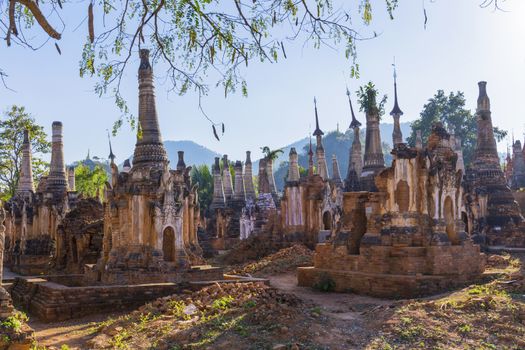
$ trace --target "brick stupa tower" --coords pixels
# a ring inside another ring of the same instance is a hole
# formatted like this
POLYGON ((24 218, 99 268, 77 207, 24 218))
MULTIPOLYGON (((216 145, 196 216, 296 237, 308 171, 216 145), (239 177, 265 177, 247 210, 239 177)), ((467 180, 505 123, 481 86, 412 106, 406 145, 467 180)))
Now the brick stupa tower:
POLYGON ((366 136, 365 143, 364 164, 361 175, 361 190, 374 192, 378 189, 375 184, 375 177, 379 172, 385 168, 384 156, 382 150, 381 138, 379 126, 379 110, 377 106, 375 91, 369 90, 371 91, 367 91, 368 96, 369 106, 366 112, 366 136))
POLYGON ((469 219, 467 224, 469 233, 480 243, 490 247, 525 247, 525 232, 523 228, 523 219, 521 215, 519 206, 515 200, 506 180, 500 164, 491 116, 490 102, 486 88, 487 83, 483 81, 478 83, 479 89, 479 96, 477 102, 477 142, 472 165, 466 170, 466 177, 467 207, 469 219))
POLYGON ((22 159, 20 172, 20 176, 17 188, 16 193, 21 195, 23 194, 34 193, 34 187, 32 165, 32 157, 30 139, 28 130, 24 130, 24 138, 22 148, 22 159))
POLYGON ((353 140, 349 155, 349 161, 347 175, 345 182, 345 191, 347 192, 360 191, 360 184, 359 180, 361 175, 363 166, 362 149, 360 138, 360 128, 362 124, 356 119, 353 108, 349 91, 347 87, 346 95, 347 93, 351 114, 352 120, 350 124, 349 128, 353 130, 353 140))
POLYGON ((186 166, 183 153, 179 151, 176 169, 170 169, 168 160, 161 136, 156 109, 152 67, 149 61, 149 51, 142 49, 140 53, 140 65, 138 70, 139 100, 139 122, 142 133, 137 138, 132 166, 128 173, 113 167, 112 186, 106 189, 104 208, 105 213, 103 247, 103 253, 96 266, 86 271, 86 277, 92 282, 108 284, 134 284, 164 282, 178 282, 186 279, 188 273, 198 273, 190 266, 199 262, 202 251, 198 243, 196 222, 200 211, 196 186, 192 186, 189 174, 191 168, 186 166))

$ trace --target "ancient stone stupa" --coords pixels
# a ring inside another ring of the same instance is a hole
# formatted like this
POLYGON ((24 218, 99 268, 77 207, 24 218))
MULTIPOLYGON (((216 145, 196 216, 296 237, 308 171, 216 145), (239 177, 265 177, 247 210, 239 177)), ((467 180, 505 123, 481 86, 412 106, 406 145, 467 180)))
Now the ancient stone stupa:
MULTIPOLYGON (((336 291, 350 291, 382 297, 411 297, 433 293, 477 279, 484 269, 484 259, 479 246, 474 244, 465 232, 461 214, 464 209, 461 181, 462 173, 457 164, 458 157, 450 140, 450 134, 439 123, 433 127, 426 149, 410 148, 404 143, 397 143, 392 153, 394 157, 392 166, 381 171, 375 178, 375 191, 343 192, 341 226, 331 242, 317 245, 314 257, 314 267, 298 268, 298 283, 303 286, 314 286, 330 281, 336 291)), ((381 165, 380 156, 368 157, 370 170, 381 165)), ((371 140, 377 140, 377 134, 371 140)), ((374 147, 368 147, 370 153, 374 147)))
POLYGON ((13 271, 23 274, 39 274, 46 273, 50 268, 55 267, 56 258, 64 248, 64 242, 59 232, 60 225, 68 212, 75 207, 77 200, 76 192, 70 188, 66 174, 63 152, 63 124, 56 120, 52 125, 52 150, 49 175, 41 178, 36 191, 33 181, 31 146, 28 130, 24 134, 20 177, 16 193, 5 205, 7 216, 6 220, 7 234, 6 261, 13 271))
POLYGON ((520 208, 513 196, 501 167, 493 130, 490 103, 486 88, 487 82, 478 82, 479 90, 479 96, 477 102, 477 142, 472 164, 466 171, 466 200, 467 216, 465 220, 467 224, 467 230, 474 238, 478 242, 488 247, 525 247, 525 228, 520 208))
POLYGON ((201 261, 199 257, 201 252, 197 239, 197 230, 200 212, 196 185, 192 185, 189 173, 192 167, 186 167, 182 153, 179 153, 179 159, 176 170, 170 170, 166 153, 162 140, 156 110, 152 68, 150 64, 148 50, 141 50, 138 74, 139 86, 139 118, 142 134, 138 135, 134 153, 133 164, 129 172, 119 172, 116 166, 112 163, 112 184, 106 189, 106 200, 104 204, 104 230, 103 253, 97 264, 89 273, 89 279, 106 284, 132 284, 150 282, 178 282, 194 278, 198 271, 190 266, 201 261))

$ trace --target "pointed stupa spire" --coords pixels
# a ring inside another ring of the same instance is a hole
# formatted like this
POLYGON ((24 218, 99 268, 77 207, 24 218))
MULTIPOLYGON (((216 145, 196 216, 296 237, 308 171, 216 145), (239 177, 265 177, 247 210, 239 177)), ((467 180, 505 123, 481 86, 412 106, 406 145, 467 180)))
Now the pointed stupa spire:
POLYGON ((400 108, 398 104, 397 87, 397 75, 395 63, 395 59, 393 64, 394 70, 394 75, 393 73, 394 81, 394 95, 395 97, 394 102, 394 106, 390 114, 394 120, 394 125, 392 137, 394 146, 398 144, 403 143, 403 138, 402 133, 400 127, 400 117, 403 113, 400 108))
POLYGON ((352 145, 350 149, 349 155, 349 159, 347 175, 346 182, 346 189, 349 191, 357 191, 359 187, 358 184, 358 179, 361 175, 363 164, 362 152, 362 148, 360 140, 360 128, 362 124, 356 119, 351 100, 350 92, 347 86, 346 92, 351 112, 352 120, 349 126, 354 132, 352 145))
POLYGON ((16 193, 34 192, 34 187, 32 165, 32 160, 31 145, 29 136, 29 132, 26 128, 24 131, 24 136, 22 148, 22 159, 20 172, 20 176, 16 193))
POLYGON ((152 68, 149 59, 149 50, 140 49, 140 64, 138 72, 139 88, 139 116, 138 114, 140 132, 137 137, 133 161, 133 168, 145 166, 150 167, 158 167, 163 168, 168 160, 166 152, 162 140, 157 116, 152 68))
POLYGON ((393 64, 394 70, 394 75, 393 73, 394 81, 394 106, 391 112, 390 113, 391 116, 398 115, 403 115, 403 113, 398 104, 397 87, 397 72, 396 70, 395 59, 393 64))
POLYGON ((349 128, 353 129, 361 127, 362 124, 356 119, 352 103, 349 88, 348 90, 348 86, 346 89, 346 93, 347 95, 351 113, 352 120, 350 124, 349 128))
POLYGON ((315 117, 316 121, 316 129, 313 134, 316 138, 316 153, 318 173, 322 178, 324 180, 328 180, 329 176, 328 171, 324 148, 322 142, 322 136, 324 133, 320 130, 319 123, 318 112, 317 110, 316 99, 314 98, 315 117))
POLYGON ((313 176, 314 174, 314 170, 313 153, 311 136, 310 137, 309 145, 308 158, 308 176, 313 176))
POLYGON ((111 139, 109 131, 108 132, 108 136, 109 148, 110 152, 108 157, 110 160, 111 164, 113 164, 116 157, 113 153, 112 148, 111 139))
POLYGON ((317 108, 316 99, 314 96, 314 106, 315 112, 316 128, 314 131, 313 135, 317 137, 321 137, 325 133, 320 129, 319 124, 318 113, 317 108))

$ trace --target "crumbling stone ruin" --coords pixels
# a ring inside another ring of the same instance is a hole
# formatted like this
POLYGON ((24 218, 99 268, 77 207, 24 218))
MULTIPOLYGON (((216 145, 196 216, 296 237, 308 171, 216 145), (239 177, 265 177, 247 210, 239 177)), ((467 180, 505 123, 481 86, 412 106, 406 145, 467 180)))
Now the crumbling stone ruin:
POLYGON ((162 140, 156 111, 152 68, 149 61, 149 50, 140 50, 141 61, 138 72, 139 82, 139 120, 142 130, 142 136, 137 138, 131 170, 120 172, 113 160, 111 164, 112 176, 111 184, 107 184, 104 206, 104 234, 102 255, 96 265, 87 271, 87 276, 90 281, 105 284, 134 284, 173 281, 178 282, 187 279, 188 274, 198 275, 198 270, 192 269, 192 265, 200 262, 201 249, 197 239, 197 229, 200 218, 197 189, 199 185, 191 183, 190 174, 191 167, 187 167, 184 161, 183 153, 179 151, 179 159, 175 170, 170 170, 165 149, 162 140))
POLYGON ((41 178, 36 191, 33 181, 33 175, 31 161, 31 149, 28 131, 24 135, 23 152, 20 179, 15 195, 5 204, 7 215, 6 221, 7 233, 6 261, 12 270, 19 273, 28 275, 45 273, 55 266, 55 258, 64 248, 64 242, 59 232, 59 228, 68 212, 75 207, 77 200, 77 194, 69 185, 64 163, 62 133, 62 122, 53 122, 52 129, 52 151, 49 175, 41 178))
MULTIPOLYGON (((493 130, 489 98, 486 89, 486 82, 479 82, 479 96, 477 102, 477 142, 473 163, 466 171, 465 187, 467 216, 465 220, 467 224, 467 230, 476 242, 488 247, 497 247, 501 248, 510 247, 525 247, 525 223, 519 205, 515 200, 512 192, 508 185, 499 161, 493 130)), ((520 177, 516 176, 515 180, 519 182, 520 177)), ((518 161, 518 173, 520 165, 518 161)))
POLYGON ((96 264, 97 261, 102 251, 102 247, 104 230, 104 212, 102 203, 97 198, 83 198, 78 200, 75 208, 66 214, 59 228, 59 234, 63 242, 62 249, 58 254, 56 261, 56 265, 57 269, 62 270, 68 273, 83 273, 85 264, 96 264))
POLYGON ((263 157, 259 162, 258 185, 258 192, 256 196, 253 180, 253 174, 251 156, 251 152, 247 151, 243 169, 242 161, 236 161, 233 167, 234 171, 233 184, 228 164, 230 164, 226 155, 224 155, 222 161, 217 157, 212 168, 214 183, 213 199, 209 211, 210 215, 207 221, 207 231, 206 244, 210 244, 214 250, 230 249, 241 240, 249 237, 253 234, 271 234, 279 231, 279 223, 278 210, 280 203, 280 199, 276 190, 272 161, 263 157))
POLYGON ((0 201, 0 349, 12 349, 29 350, 34 342, 34 338, 33 331, 30 327, 26 325, 24 320, 21 320, 19 329, 15 329, 10 326, 12 323, 12 319, 19 321, 18 315, 13 307, 11 297, 2 284, 3 278, 3 267, 5 243, 5 229, 4 222, 6 214, 0 201))
POLYGON ((249 150, 244 164, 240 161, 236 161, 233 166, 234 171, 233 182, 230 170, 230 162, 225 154, 222 159, 222 167, 220 157, 215 157, 215 162, 212 166, 212 170, 214 185, 214 190, 212 202, 209 210, 210 216, 207 222, 207 240, 214 250, 220 250, 229 249, 237 243, 241 239, 245 239, 252 233, 254 220, 251 214, 251 210, 254 206, 255 192, 253 183, 252 166, 249 150))
MULTIPOLYGON (((480 252, 480 246, 474 243, 465 228, 465 217, 469 203, 464 200, 462 153, 457 151, 457 140, 445 130, 441 124, 435 124, 426 146, 419 140, 414 148, 403 143, 399 122, 402 112, 398 105, 396 84, 395 103, 391 114, 394 119, 392 165, 385 169, 381 148, 376 105, 372 96, 368 96, 372 104, 367 111, 367 129, 364 162, 361 176, 357 176, 359 168, 358 156, 359 144, 355 140, 350 153, 350 169, 342 196, 341 212, 330 241, 316 245, 313 267, 298 268, 298 284, 304 286, 320 286, 328 284, 337 291, 350 291, 382 297, 412 297, 434 293, 478 279, 484 269, 484 256, 480 252)), ((351 128, 358 131, 359 125, 352 110, 351 128)), ((504 189, 492 188, 496 192, 504 189)))

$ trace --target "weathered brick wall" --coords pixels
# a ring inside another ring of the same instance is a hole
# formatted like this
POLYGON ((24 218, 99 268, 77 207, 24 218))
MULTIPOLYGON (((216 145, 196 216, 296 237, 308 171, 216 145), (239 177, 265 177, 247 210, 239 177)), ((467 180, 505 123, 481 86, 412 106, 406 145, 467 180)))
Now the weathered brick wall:
POLYGON ((362 247, 359 255, 348 254, 347 246, 337 246, 329 243, 317 245, 314 257, 314 267, 298 268, 298 283, 302 286, 314 286, 324 278, 335 282, 335 290, 341 292, 350 291, 374 296, 391 298, 412 297, 431 294, 455 287, 478 278, 484 270, 484 257, 480 252, 479 246, 468 243, 456 246, 401 247, 385 246, 376 246, 362 247))
POLYGON ((136 307, 156 298, 173 294, 180 290, 180 286, 174 283, 165 283, 142 285, 107 286, 70 287, 38 278, 17 278, 13 284, 12 295, 15 305, 29 312, 44 322, 55 322, 83 316, 92 313, 112 311, 136 307))

